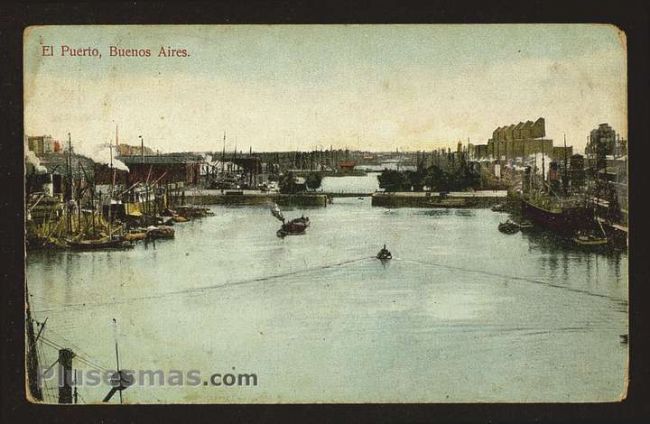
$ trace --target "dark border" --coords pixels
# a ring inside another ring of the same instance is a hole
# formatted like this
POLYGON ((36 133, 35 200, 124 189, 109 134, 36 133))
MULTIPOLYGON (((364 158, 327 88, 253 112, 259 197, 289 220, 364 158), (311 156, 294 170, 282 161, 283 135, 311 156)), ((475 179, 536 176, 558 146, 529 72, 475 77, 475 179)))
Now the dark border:
POLYGON ((548 0, 484 2, 474 1, 433 1, 413 4, 403 1, 328 2, 282 1, 274 3, 238 0, 226 1, 175 3, 143 2, 94 4, 66 2, 55 3, 37 2, 21 5, 14 3, 0 6, 1 125, 0 154, 2 203, 0 209, 0 257, 2 261, 2 361, 0 384, 2 388, 0 422, 26 421, 31 422, 104 422, 108 423, 153 422, 183 419, 199 422, 243 421, 248 422, 302 421, 407 422, 650 422, 650 403, 646 402, 649 376, 647 320, 648 284, 648 266, 642 255, 647 247, 645 216, 650 216, 643 202, 647 179, 641 159, 648 154, 648 7, 627 2, 548 0), (47 24, 280 23, 505 23, 529 23, 612 23, 624 30, 628 41, 630 184, 632 204, 630 246, 630 382, 627 400, 619 403, 593 404, 438 404, 330 405, 132 405, 127 407, 103 406, 76 407, 32 405, 25 400, 23 361, 24 348, 23 301, 24 260, 23 251, 23 193, 22 140, 22 30, 29 25, 47 24))

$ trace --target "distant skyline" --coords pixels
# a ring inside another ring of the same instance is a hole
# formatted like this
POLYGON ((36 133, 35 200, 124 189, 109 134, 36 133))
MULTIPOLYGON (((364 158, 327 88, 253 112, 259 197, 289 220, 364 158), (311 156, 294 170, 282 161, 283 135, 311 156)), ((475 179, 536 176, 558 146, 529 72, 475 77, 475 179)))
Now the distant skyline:
POLYGON ((545 117, 547 137, 561 146, 564 134, 577 151, 583 151, 589 132, 605 121, 627 139, 627 61, 624 35, 614 26, 595 24, 583 25, 539 24, 531 25, 280 25, 200 26, 48 26, 28 28, 24 36, 25 134, 50 136, 65 141, 69 131, 75 145, 83 144, 82 151, 115 139, 115 128, 118 124, 120 143, 139 144, 140 134, 148 147, 162 152, 222 150, 225 130, 227 150, 273 151, 342 148, 376 151, 423 150, 456 146, 458 141, 485 144, 496 127, 545 117), (61 57, 61 47, 96 49, 103 57, 61 57), (150 57, 110 57, 110 48, 149 50, 150 57), (158 57, 161 46, 166 53, 171 49, 184 49, 189 57, 158 57), (53 56, 43 56, 43 45, 53 47, 53 56))

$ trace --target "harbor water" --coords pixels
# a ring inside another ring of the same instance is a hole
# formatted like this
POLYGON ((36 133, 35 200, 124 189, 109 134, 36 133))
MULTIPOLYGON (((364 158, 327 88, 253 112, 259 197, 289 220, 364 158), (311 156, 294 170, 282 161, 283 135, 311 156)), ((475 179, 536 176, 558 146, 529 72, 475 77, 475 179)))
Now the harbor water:
MULTIPOLYGON (((541 231, 504 235, 496 228, 508 215, 484 209, 388 209, 371 207, 369 198, 337 198, 326 208, 284 210, 287 219, 307 215, 312 223, 304 236, 276 237, 280 224, 264 206, 211 206, 214 216, 176 225, 176 238, 123 251, 41 251, 28 253, 26 273, 34 319, 42 322, 47 319, 40 359, 49 365, 56 360, 56 345, 72 348, 79 357, 74 366, 81 369, 115 369, 115 339, 119 344, 120 367, 132 370, 199 370, 204 381, 211 373, 256 374, 255 386, 224 386, 134 385, 123 392, 125 403, 430 402, 551 402, 614 401, 624 394, 628 349, 619 336, 628 334, 628 292, 627 255, 622 252, 596 252, 577 249, 541 231), (394 259, 384 264, 373 257, 385 243, 394 259)), ((101 402, 109 386, 78 386, 82 402, 101 402)), ((54 393, 52 381, 46 393, 54 393)))

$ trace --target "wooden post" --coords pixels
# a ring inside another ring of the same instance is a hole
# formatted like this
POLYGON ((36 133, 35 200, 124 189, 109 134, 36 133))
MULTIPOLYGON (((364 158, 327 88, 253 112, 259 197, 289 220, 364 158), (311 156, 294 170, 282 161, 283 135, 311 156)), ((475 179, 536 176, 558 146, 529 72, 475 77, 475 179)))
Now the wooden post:
POLYGON ((68 404, 72 403, 72 388, 71 384, 72 374, 72 359, 74 355, 72 351, 68 349, 61 349, 59 352, 59 369, 64 373, 58 378, 60 379, 59 390, 59 403, 64 404, 68 404))
POLYGON ((38 379, 38 367, 39 365, 36 350, 36 338, 34 333, 33 322, 30 309, 28 288, 25 285, 26 313, 26 325, 28 348, 26 357, 27 363, 27 373, 28 385, 31 396, 37 401, 43 401, 43 394, 38 379))

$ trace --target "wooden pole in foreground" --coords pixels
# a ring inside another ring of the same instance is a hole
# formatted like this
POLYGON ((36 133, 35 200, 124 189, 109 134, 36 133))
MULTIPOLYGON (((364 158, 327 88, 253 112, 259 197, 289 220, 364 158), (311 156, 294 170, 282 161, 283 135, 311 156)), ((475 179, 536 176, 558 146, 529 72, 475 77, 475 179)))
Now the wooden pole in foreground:
POLYGON ((72 403, 72 388, 71 384, 72 372, 72 359, 74 355, 72 351, 68 349, 61 349, 59 352, 59 359, 60 369, 63 373, 63 375, 59 377, 60 381, 59 388, 59 403, 64 404, 68 404, 72 403))

